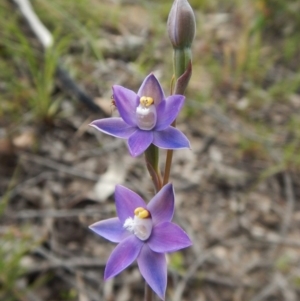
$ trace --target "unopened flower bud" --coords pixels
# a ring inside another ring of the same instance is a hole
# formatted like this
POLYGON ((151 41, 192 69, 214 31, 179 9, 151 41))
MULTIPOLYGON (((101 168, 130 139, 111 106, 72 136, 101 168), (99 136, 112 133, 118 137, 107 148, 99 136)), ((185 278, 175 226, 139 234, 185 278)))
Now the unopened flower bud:
POLYGON ((193 41, 195 34, 195 26, 196 26, 194 13, 188 1, 186 0, 174 0, 168 19, 168 34, 172 44, 174 48, 179 49, 190 47, 193 41))

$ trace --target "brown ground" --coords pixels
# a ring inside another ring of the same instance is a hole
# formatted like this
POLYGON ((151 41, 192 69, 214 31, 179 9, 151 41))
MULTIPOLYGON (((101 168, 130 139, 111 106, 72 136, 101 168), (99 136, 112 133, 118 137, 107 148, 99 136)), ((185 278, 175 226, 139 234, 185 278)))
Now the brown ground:
MULTIPOLYGON (((280 166, 282 155, 280 148, 288 138, 287 133, 277 135, 271 143, 254 134, 249 126, 245 127, 230 100, 225 111, 214 105, 200 105, 189 95, 190 106, 199 109, 191 117, 179 117, 178 126, 191 140, 192 150, 175 151, 171 176, 176 192, 176 214, 175 221, 185 229, 193 240, 193 246, 178 255, 170 255, 169 278, 166 300, 233 301, 300 301, 300 236, 299 173, 292 166, 280 166), (255 141, 252 148, 242 151, 240 147, 241 136, 255 141)), ((2 227, 11 227, 15 232, 16 238, 23 225, 40 243, 24 256, 21 263, 26 269, 20 285, 27 286, 41 278, 41 283, 22 299, 35 301, 80 300, 138 301, 142 299, 144 285, 136 265, 131 266, 111 281, 103 282, 103 272, 106 261, 114 245, 95 235, 87 227, 95 221, 115 216, 113 189, 117 182, 132 189, 148 200, 153 196, 152 185, 142 157, 134 159, 129 156, 125 144, 121 141, 97 132, 88 126, 89 121, 103 117, 89 112, 84 105, 73 102, 67 97, 62 104, 69 116, 56 119, 52 125, 29 125, 24 122, 13 138, 13 147, 8 140, 1 141, 0 186, 2 193, 6 192, 8 185, 12 185, 9 201, 1 223, 2 227)), ((114 77, 118 78, 118 83, 136 90, 144 77, 134 74, 124 62, 112 57, 106 61, 107 70, 97 76, 111 84, 114 77)), ((270 106, 266 114, 263 107, 258 118, 269 119, 270 127, 281 126, 292 111, 299 110, 299 98, 285 105, 278 103, 270 106)), ((106 104, 107 115, 111 110, 108 89, 96 103, 106 104)), ((86 85, 88 91, 97 98, 97 87, 86 85)), ((160 164, 164 165, 164 155, 162 151, 160 164)), ((193 80, 192 89, 196 86, 193 80)))

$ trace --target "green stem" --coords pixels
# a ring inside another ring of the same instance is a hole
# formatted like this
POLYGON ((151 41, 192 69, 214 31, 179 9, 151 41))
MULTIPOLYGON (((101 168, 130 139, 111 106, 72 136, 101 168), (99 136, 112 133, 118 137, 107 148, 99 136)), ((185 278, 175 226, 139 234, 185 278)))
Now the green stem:
MULTIPOLYGON (((179 77, 183 75, 187 69, 191 61, 191 48, 186 48, 182 49, 174 49, 174 54, 173 61, 174 65, 175 83, 176 83, 179 77)), ((169 181, 170 173, 172 162, 173 154, 173 150, 167 150, 166 160, 164 174, 163 182, 163 186, 167 184, 169 181)), ((176 119, 172 124, 173 127, 176 127, 176 119)))
MULTIPOLYGON (((162 186, 166 185, 169 181, 170 173, 172 162, 173 154, 173 150, 169 150, 171 149, 167 150, 166 160, 164 173, 163 184, 162 186)), ((176 119, 172 124, 172 126, 176 127, 176 119)))
POLYGON ((162 185, 162 181, 160 172, 159 167, 159 148, 152 144, 151 144, 145 152, 145 159, 147 168, 150 175, 153 183, 155 187, 156 193, 161 189, 162 185))
POLYGON ((185 48, 183 49, 174 49, 174 63, 173 61, 174 67, 175 81, 185 72, 191 59, 191 48, 185 48))

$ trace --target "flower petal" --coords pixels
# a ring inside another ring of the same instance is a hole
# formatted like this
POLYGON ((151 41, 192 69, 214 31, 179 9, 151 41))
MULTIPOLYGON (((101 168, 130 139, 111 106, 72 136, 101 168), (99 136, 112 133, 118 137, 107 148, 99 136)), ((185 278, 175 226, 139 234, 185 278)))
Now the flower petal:
POLYGON ((147 206, 147 209, 150 211, 153 223, 153 225, 155 225, 159 223, 168 221, 168 222, 172 220, 174 212, 174 192, 173 185, 169 183, 164 186, 151 200, 147 206))
POLYGON ((167 281, 167 266, 166 261, 165 254, 158 253, 154 252, 145 244, 142 249, 137 259, 138 265, 141 273, 145 280, 148 284, 159 297, 164 300, 165 296, 167 281))
POLYGON ((134 235, 131 235, 125 239, 118 244, 111 254, 107 262, 104 274, 104 279, 106 280, 118 274, 126 268, 137 258, 144 243, 140 240, 134 235))
POLYGON ((155 252, 161 253, 172 252, 185 248, 193 244, 192 243, 187 234, 177 225, 173 223, 169 222, 164 222, 155 226, 152 231, 150 238, 147 242, 150 248, 155 252))
POLYGON ((185 135, 179 130, 171 126, 169 126, 169 127, 162 131, 154 131, 154 138, 152 143, 158 147, 162 148, 163 149, 175 149, 190 148, 190 144, 189 141, 185 135))
POLYGON ((128 141, 128 145, 130 153, 133 157, 137 157, 141 154, 149 147, 153 140, 153 132, 151 131, 141 130, 139 129, 129 137, 128 141))
POLYGON ((125 221, 128 217, 134 217, 134 210, 138 207, 147 208, 146 204, 142 198, 137 194, 131 190, 125 187, 120 185, 116 185, 115 192, 115 199, 117 215, 118 215, 119 219, 122 224, 123 225, 125 221))
POLYGON ((134 92, 126 88, 122 87, 123 86, 114 85, 112 89, 113 89, 113 96, 118 110, 120 115, 127 124, 132 126, 136 126, 136 108, 138 107, 139 103, 139 99, 138 95, 134 92))
POLYGON ((171 95, 173 96, 169 96, 166 100, 161 102, 157 107, 157 121, 154 130, 160 131, 165 129, 175 120, 181 109, 184 103, 185 97, 182 95, 171 95))
POLYGON ((156 77, 152 74, 151 74, 147 76, 143 82, 137 94, 140 97, 144 96, 151 97, 153 98, 155 106, 156 106, 165 98, 164 93, 160 84, 156 77))
POLYGON ((112 218, 97 222, 88 227, 97 234, 107 239, 112 242, 118 243, 124 239, 128 234, 129 233, 125 228, 124 230, 123 225, 120 221, 119 218, 112 218))
POLYGON ((126 139, 132 135, 132 133, 137 129, 131 126, 130 126, 121 119, 123 118, 118 117, 115 117, 111 118, 106 118, 93 121, 90 125, 100 131, 118 138, 121 138, 126 139))

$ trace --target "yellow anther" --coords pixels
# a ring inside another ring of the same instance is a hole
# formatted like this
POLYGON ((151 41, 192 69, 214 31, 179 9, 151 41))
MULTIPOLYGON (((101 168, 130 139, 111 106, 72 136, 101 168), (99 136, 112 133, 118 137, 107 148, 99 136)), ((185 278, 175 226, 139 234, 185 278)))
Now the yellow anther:
POLYGON ((147 210, 141 207, 139 207, 135 209, 134 212, 135 215, 140 218, 143 219, 150 217, 150 212, 147 210))
POLYGON ((140 99, 140 104, 146 107, 148 107, 154 103, 154 101, 152 97, 142 96, 140 99))
POLYGON ((141 212, 145 210, 145 209, 141 207, 137 207, 134 211, 134 214, 137 215, 141 212))

